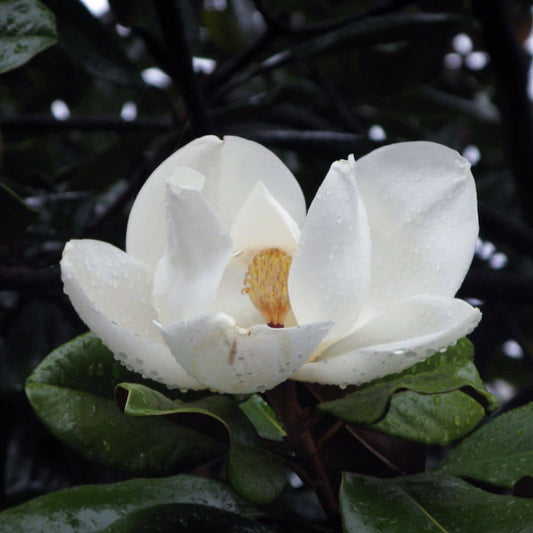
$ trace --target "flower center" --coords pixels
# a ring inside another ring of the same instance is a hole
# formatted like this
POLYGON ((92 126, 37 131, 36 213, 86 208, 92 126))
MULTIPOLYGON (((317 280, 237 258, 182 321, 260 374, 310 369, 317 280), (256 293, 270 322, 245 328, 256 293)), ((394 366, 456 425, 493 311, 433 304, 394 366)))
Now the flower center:
POLYGON ((292 257, 279 249, 272 248, 264 250, 255 255, 248 268, 244 281, 243 294, 248 294, 252 302, 262 314, 270 327, 279 328, 284 327, 286 317, 291 308, 288 293, 288 278, 292 257))

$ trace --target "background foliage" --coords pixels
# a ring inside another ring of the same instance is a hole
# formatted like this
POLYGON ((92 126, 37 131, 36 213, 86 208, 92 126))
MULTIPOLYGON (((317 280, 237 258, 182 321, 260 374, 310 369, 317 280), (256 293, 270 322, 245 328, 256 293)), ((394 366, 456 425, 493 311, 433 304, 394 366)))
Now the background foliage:
POLYGON ((78 525, 80 531, 130 531, 150 522, 177 531, 214 524, 229 531, 334 530, 340 526, 331 514, 326 522, 327 494, 305 478, 306 469, 292 463, 281 443, 291 423, 277 404, 281 422, 259 396, 246 399, 176 397, 120 367, 94 337, 81 337, 46 360, 23 386, 27 378, 45 355, 85 330, 62 291, 57 262, 67 239, 93 237, 123 246, 129 205, 153 168, 177 148, 204 133, 241 135, 261 142, 278 153, 294 172, 309 202, 333 160, 354 152, 356 159, 379 145, 404 140, 434 140, 456 149, 471 160, 479 194, 481 231, 477 255, 460 293, 480 306, 485 317, 472 337, 479 377, 472 364, 472 346, 466 341, 410 371, 347 393, 312 387, 297 391, 302 405, 322 405, 311 435, 320 446, 324 466, 340 489, 340 515, 346 531, 520 531, 533 524, 531 440, 533 388, 533 168, 531 95, 528 73, 532 47, 530 2, 495 0, 335 0, 194 0, 170 1, 109 0, 109 9, 96 18, 79 0, 0 0, 0 400, 4 420, 0 440, 0 509, 76 485, 125 481, 121 485, 80 487, 61 498, 65 513, 60 516, 55 494, 4 514, 4 529, 25 523, 28 530, 76 515, 81 501, 91 500, 102 513, 96 525, 78 525), (138 475, 173 477, 136 487, 138 475), (218 477, 225 485, 212 484, 190 474, 218 477), (112 389, 123 382, 118 395, 120 411, 112 389), (141 506, 143 490, 153 496, 141 506), (471 433, 487 415, 490 421, 471 433), (449 443, 467 437, 450 451, 449 443), (438 375, 428 386, 427 376, 438 375))

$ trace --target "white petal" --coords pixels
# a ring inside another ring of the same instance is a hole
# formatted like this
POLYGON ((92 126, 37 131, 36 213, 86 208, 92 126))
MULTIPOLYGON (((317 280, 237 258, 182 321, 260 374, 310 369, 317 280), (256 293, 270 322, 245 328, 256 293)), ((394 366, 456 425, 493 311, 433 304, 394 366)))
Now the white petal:
POLYGON ((333 164, 310 207, 299 244, 292 261, 289 278, 289 295, 292 307, 298 323, 302 323, 325 320, 332 320, 335 324, 327 339, 336 339, 352 328, 363 305, 369 283, 370 249, 369 230, 364 207, 360 199, 354 176, 354 163, 352 158, 348 161, 338 161, 333 164))
POLYGON ((231 239, 224 226, 198 190, 177 185, 170 179, 167 188, 167 251, 159 263, 154 277, 153 301, 160 322, 164 324, 185 320, 197 315, 213 311, 216 293, 220 280, 232 253, 232 244, 231 239))
POLYGON ((233 222, 231 233, 233 244, 235 250, 254 250, 276 248, 293 252, 297 245, 300 234, 299 227, 288 213, 269 192, 262 182, 258 182, 254 187, 239 210, 233 222))
POLYGON ((212 136, 206 136, 189 143, 163 162, 148 179, 137 197, 130 214, 126 242, 127 252, 154 267, 163 255, 166 241, 164 210, 165 183, 178 166, 194 169, 205 177, 202 192, 219 217, 229 228, 240 207, 257 182, 261 180, 270 192, 300 226, 305 218, 305 201, 301 190, 293 175, 277 156, 260 144, 237 137, 229 136, 222 140, 212 136))
MULTIPOLYGON (((220 165, 222 140, 215 136, 210 135, 202 137, 193 141, 174 153, 156 168, 147 180, 138 194, 132 207, 128 221, 126 237, 126 252, 154 268, 165 252, 166 244, 165 190, 167 181, 171 177, 179 184, 191 187, 191 169, 203 176, 210 176, 215 174, 220 165), (188 167, 189 171, 182 168, 188 167)), ((197 180, 196 184, 203 185, 202 180, 197 180)))
POLYGON ((194 389, 202 388, 195 379, 190 378, 174 359, 163 342, 159 330, 153 323, 155 312, 151 305, 152 274, 146 266, 108 243, 91 240, 74 240, 66 244, 61 263, 62 277, 65 291, 79 315, 91 330, 114 354, 116 358, 145 377, 153 379, 171 387, 194 389))
POLYGON ((471 332, 479 322, 481 315, 480 311, 459 299, 426 296, 416 296, 404 300, 391 306, 348 336, 329 347, 316 362, 305 364, 292 379, 328 384, 343 385, 351 384, 358 385, 383 376, 401 371, 428 357, 437 351, 445 348, 471 332))
POLYGON ((248 330, 237 328, 233 319, 222 313, 213 313, 184 322, 162 326, 161 330, 165 341, 176 358, 189 374, 208 387, 217 391, 234 394, 252 393, 272 388, 288 378, 309 358, 329 329, 331 323, 318 323, 289 328, 272 329, 265 325, 255 326, 248 330))
POLYGON ((473 256, 478 230, 476 192, 468 161, 447 147, 429 141, 397 144, 380 148, 356 162, 356 177, 366 210, 371 231, 372 247, 371 285, 364 313, 365 318, 395 302, 414 294, 427 294, 452 297, 462 283, 473 256))

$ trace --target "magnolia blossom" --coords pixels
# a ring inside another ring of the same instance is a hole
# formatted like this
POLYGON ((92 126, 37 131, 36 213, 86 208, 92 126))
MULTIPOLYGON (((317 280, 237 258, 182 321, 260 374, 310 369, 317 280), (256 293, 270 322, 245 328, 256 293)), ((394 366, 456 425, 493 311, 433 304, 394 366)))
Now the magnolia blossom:
POLYGON ((464 301, 454 298, 473 257, 478 229, 475 186, 468 161, 449 148, 429 142, 401 143, 379 148, 356 162, 353 157, 333 163, 306 215, 303 193, 288 168, 270 150, 243 138, 205 136, 190 143, 165 160, 149 177, 136 199, 128 221, 125 252, 109 244, 94 240, 72 240, 66 245, 61 263, 64 288, 82 319, 125 366, 171 387, 186 389, 208 388, 227 393, 249 393, 274 387, 288 378, 325 384, 355 385, 405 369, 453 343, 477 326, 481 313, 464 301))

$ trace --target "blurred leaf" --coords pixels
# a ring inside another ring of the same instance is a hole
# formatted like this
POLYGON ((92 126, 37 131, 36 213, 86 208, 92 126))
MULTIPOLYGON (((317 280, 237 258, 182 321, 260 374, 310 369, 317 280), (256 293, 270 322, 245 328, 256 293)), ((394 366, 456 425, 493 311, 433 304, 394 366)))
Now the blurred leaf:
POLYGON ((25 63, 37 54, 52 45, 56 42, 56 31, 54 15, 39 0, 0 0, 0 73, 11 70, 25 63))
POLYGON ((485 390, 473 362, 473 345, 466 339, 462 339, 442 353, 437 353, 428 359, 409 368, 400 373, 387 376, 362 386, 357 390, 341 399, 325 402, 319 405, 319 409, 345 421, 368 425, 373 429, 390 434, 422 442, 446 444, 452 439, 460 437, 477 425, 483 416, 485 409, 492 410, 497 407, 497 399, 485 390), (474 392, 474 398, 464 392, 470 389, 474 392))
POLYGON ((476 400, 463 392, 457 390, 442 394, 421 395, 409 390, 392 396, 389 408, 385 417, 378 422, 366 427, 386 434, 424 443, 445 445, 464 436, 480 423, 485 415, 485 410, 476 400))
POLYGON ((133 532, 160 533, 191 532, 203 533, 207 531, 216 531, 222 533, 267 533, 270 529, 247 518, 217 508, 191 504, 167 504, 146 508, 132 512, 108 526, 102 533, 129 533, 133 532))
POLYGON ((434 533, 453 532, 515 533, 529 530, 533 521, 533 501, 505 495, 496 495, 481 490, 451 476, 424 474, 393 479, 381 479, 348 473, 344 473, 340 494, 340 508, 345 533, 375 532, 387 533, 408 532, 423 532, 434 533))
POLYGON ((70 0, 66 2, 62 0, 45 0, 46 4, 53 10, 56 16, 58 28, 59 44, 74 63, 80 64, 88 72, 94 76, 103 78, 118 84, 140 88, 144 85, 136 68, 128 58, 115 37, 98 19, 93 16, 80 0, 70 0))
POLYGON ((0 513, 0 530, 4 533, 18 533, 25 531, 34 533, 55 531, 63 533, 85 533, 102 531, 114 522, 134 512, 160 505, 181 503, 198 505, 204 513, 212 507, 250 517, 257 516, 256 510, 219 481, 186 475, 158 479, 137 479, 114 484, 81 486, 40 497, 0 513))
POLYGON ((4 184, 0 182, 0 245, 22 233, 26 228, 38 218, 38 212, 28 207, 17 194, 4 184))
POLYGON ((123 380, 151 383, 137 374, 129 371, 113 358, 112 353, 97 339, 90 332, 75 339, 58 348, 48 355, 27 380, 26 393, 31 405, 40 419, 55 436, 75 449, 87 458, 127 472, 154 475, 173 473, 186 460, 188 468, 194 462, 220 452, 222 448, 216 441, 193 430, 179 426, 162 418, 137 418, 124 416, 113 399, 114 387, 123 380))
MULTIPOLYGON (((122 383, 118 388, 127 392, 124 408, 124 413, 135 416, 177 415, 177 420, 191 420, 191 415, 210 419, 220 425, 227 433, 230 443, 228 455, 228 478, 233 487, 242 495, 255 503, 262 504, 267 503, 277 498, 285 486, 287 478, 283 465, 277 457, 261 446, 260 440, 251 423, 241 411, 235 401, 228 397, 217 395, 186 403, 179 401, 174 402, 158 392, 140 384, 122 383)), ((196 427, 207 429, 206 421, 201 421, 196 427)), ((217 431, 213 427, 210 432, 217 431)))
POLYGON ((523 476, 533 476, 533 403, 526 405, 503 414, 493 419, 457 445, 436 469, 441 472, 470 478, 505 487, 510 488, 523 476))
POLYGON ((278 441, 282 441, 286 434, 282 424, 271 407, 265 401, 259 394, 253 394, 249 399, 239 404, 239 407, 245 414, 252 423, 260 436, 267 439, 278 441))

